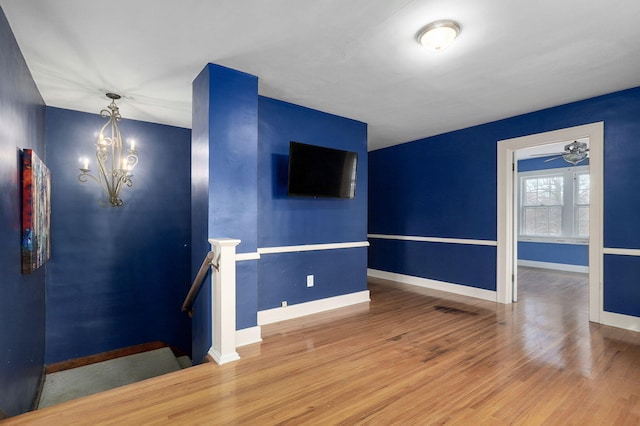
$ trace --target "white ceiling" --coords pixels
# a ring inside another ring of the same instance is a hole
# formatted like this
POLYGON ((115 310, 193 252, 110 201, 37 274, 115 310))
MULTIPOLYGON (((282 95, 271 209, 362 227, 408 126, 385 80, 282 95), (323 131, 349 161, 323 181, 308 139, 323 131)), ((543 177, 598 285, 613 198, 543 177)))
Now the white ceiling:
POLYGON ((96 113, 108 103, 104 93, 112 90, 124 96, 120 104, 123 117, 186 127, 191 127, 191 82, 209 61, 259 76, 260 94, 369 123, 369 149, 375 149, 640 85, 640 1, 636 0, 412 0, 108 0, 0 0, 2 6, 46 105, 96 113), (455 44, 438 55, 424 50, 415 40, 416 32, 430 21, 454 18, 463 29, 455 44))

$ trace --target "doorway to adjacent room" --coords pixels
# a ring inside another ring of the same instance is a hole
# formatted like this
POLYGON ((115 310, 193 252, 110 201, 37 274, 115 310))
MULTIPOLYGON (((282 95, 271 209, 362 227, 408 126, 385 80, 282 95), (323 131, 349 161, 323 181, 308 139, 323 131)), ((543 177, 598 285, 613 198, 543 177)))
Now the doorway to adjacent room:
POLYGON ((517 172, 516 151, 570 140, 589 139, 590 181, 590 203, 588 208, 589 224, 589 237, 588 241, 589 253, 589 321, 600 322, 600 314, 602 310, 602 254, 602 218, 603 122, 591 124, 531 135, 498 142, 498 213, 497 282, 496 288, 498 301, 505 304, 512 303, 517 298, 517 237, 518 233, 515 203, 517 199, 517 172))

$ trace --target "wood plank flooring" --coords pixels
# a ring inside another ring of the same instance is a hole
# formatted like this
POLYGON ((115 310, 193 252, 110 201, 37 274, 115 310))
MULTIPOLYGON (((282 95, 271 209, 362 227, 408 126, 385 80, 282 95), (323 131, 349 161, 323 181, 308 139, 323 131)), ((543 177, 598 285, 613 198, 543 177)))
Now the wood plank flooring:
POLYGON ((513 424, 640 425, 640 333, 588 323, 586 275, 521 268, 519 303, 508 306, 374 279, 370 280, 371 304, 365 304, 263 327, 263 343, 238 349, 242 360, 224 365, 206 364, 9 419, 6 424, 80 425, 205 424, 295 425, 368 424, 374 425, 479 424, 513 424))

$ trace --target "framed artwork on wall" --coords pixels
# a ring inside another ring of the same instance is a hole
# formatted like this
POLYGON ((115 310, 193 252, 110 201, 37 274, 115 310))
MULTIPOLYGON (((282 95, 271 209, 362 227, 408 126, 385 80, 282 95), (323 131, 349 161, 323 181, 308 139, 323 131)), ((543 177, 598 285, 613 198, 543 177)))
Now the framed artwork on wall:
POLYGON ((24 149, 22 157, 22 239, 21 243, 22 261, 22 274, 29 274, 43 265, 50 257, 51 248, 50 243, 50 171, 31 149, 24 149))

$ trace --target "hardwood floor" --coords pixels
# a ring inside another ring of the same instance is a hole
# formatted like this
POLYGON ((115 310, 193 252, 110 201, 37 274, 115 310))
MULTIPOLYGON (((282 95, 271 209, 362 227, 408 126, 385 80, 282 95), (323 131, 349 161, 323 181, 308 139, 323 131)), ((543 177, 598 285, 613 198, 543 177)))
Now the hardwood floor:
POLYGON ((421 424, 521 424, 640 425, 640 333, 588 323, 585 275, 521 269, 519 303, 508 306, 374 279, 370 280, 371 303, 263 327, 263 343, 238 349, 242 360, 224 365, 206 364, 9 419, 7 424, 71 425, 78 424, 245 424, 260 425, 283 424, 421 424))

